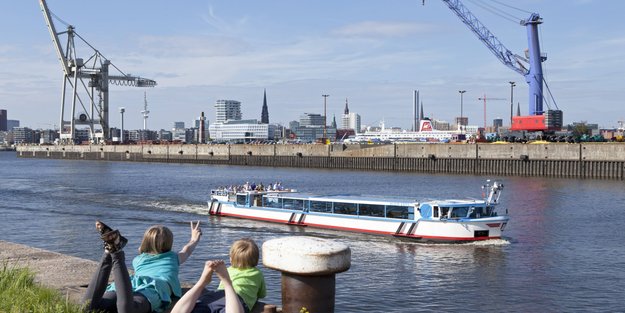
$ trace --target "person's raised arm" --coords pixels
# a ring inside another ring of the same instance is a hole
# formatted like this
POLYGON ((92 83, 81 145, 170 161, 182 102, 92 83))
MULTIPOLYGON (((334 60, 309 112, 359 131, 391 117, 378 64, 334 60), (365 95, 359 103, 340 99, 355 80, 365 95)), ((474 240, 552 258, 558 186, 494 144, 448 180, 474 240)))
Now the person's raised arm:
POLYGON ((216 261, 206 261, 204 269, 202 274, 200 278, 197 283, 180 298, 172 309, 170 313, 187 313, 191 312, 194 308, 198 299, 199 299, 203 292, 205 287, 210 283, 213 272, 214 262, 216 261))
POLYGON ((211 266, 216 275, 219 277, 224 288, 225 296, 225 312, 232 313, 243 313, 245 312, 242 304, 239 300, 239 298, 235 291, 230 277, 226 267, 223 262, 216 262, 211 264, 211 266))
POLYGON ((183 264, 191 255, 200 240, 202 233, 200 226, 200 220, 194 225, 193 221, 190 222, 191 234, 191 238, 189 242, 182 248, 178 254, 179 260, 179 264, 183 264))

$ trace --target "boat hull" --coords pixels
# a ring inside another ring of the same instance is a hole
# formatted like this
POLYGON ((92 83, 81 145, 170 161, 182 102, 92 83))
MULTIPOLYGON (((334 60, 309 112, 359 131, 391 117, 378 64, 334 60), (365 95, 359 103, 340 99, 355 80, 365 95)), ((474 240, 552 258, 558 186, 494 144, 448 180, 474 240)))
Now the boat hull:
POLYGON ((213 201, 208 203, 210 215, 234 217, 306 227, 310 227, 400 237, 422 241, 443 242, 460 242, 497 239, 501 238, 502 232, 508 221, 508 217, 500 216, 478 219, 464 219, 414 220, 384 218, 313 212, 306 212, 299 210, 290 210, 261 207, 253 207, 239 206, 232 202, 213 201))

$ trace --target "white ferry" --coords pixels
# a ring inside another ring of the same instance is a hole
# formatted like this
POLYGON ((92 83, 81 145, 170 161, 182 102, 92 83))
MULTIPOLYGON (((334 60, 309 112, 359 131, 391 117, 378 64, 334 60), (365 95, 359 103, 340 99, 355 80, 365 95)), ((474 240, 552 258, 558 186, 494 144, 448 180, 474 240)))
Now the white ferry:
POLYGON ((436 200, 420 202, 413 200, 385 199, 360 196, 319 196, 300 193, 288 190, 276 191, 253 191, 231 192, 222 189, 212 190, 208 208, 209 215, 226 216, 296 225, 410 238, 422 241, 457 242, 499 239, 509 219, 507 212, 500 214, 496 210, 503 185, 495 182, 491 185, 489 180, 482 188, 489 193, 482 199, 464 199, 436 200))
POLYGON ((444 131, 434 129, 430 120, 425 119, 420 121, 419 131, 398 130, 391 128, 385 128, 384 123, 381 121, 379 130, 369 130, 344 140, 345 143, 365 143, 388 142, 415 142, 446 143, 454 141, 461 141, 466 139, 466 131, 456 130, 444 131))

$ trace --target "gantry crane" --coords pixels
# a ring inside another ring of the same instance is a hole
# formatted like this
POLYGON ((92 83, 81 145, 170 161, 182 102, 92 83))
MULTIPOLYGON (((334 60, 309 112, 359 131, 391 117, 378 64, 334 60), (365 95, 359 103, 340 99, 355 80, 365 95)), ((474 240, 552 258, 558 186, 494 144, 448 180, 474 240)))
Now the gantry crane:
POLYGON ((60 127, 59 132, 61 143, 76 143, 76 126, 87 126, 89 130, 90 143, 100 143, 109 139, 109 97, 108 93, 110 84, 123 86, 146 87, 156 87, 156 81, 124 73, 107 59, 95 48, 76 33, 74 26, 67 24, 67 31, 57 32, 52 19, 52 14, 47 5, 45 0, 39 0, 40 6, 54 45, 55 50, 62 67, 63 79, 61 102, 60 127), (91 54, 87 59, 79 58, 75 43, 77 37, 92 50, 91 54), (60 35, 66 35, 67 39, 64 50, 59 38, 60 35), (120 75, 112 75, 108 73, 111 66, 120 75), (67 89, 71 89, 71 94, 68 95, 67 89), (86 99, 80 96, 86 94, 86 99))
POLYGON ((527 19, 519 21, 522 26, 526 26, 528 39, 528 49, 525 57, 514 53, 508 49, 473 15, 469 9, 464 6, 460 0, 442 0, 469 28, 501 62, 516 72, 524 76, 526 81, 529 85, 529 116, 520 116, 512 117, 511 130, 554 130, 562 127, 562 111, 558 110, 543 111, 543 98, 544 100, 543 85, 544 81, 542 63, 548 58, 540 53, 538 30, 538 25, 542 23, 542 18, 536 13, 532 13, 527 19))

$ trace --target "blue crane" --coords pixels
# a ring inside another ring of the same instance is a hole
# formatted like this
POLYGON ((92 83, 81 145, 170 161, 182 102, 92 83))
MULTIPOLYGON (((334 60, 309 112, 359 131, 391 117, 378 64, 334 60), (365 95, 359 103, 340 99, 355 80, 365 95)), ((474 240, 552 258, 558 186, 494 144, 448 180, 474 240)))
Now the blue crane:
MULTIPOLYGON (((539 116, 546 112, 543 109, 543 82, 544 80, 542 66, 542 62, 546 60, 546 56, 541 55, 538 32, 538 25, 542 23, 542 19, 539 14, 533 13, 526 19, 520 21, 520 25, 525 26, 527 30, 528 42, 528 49, 525 57, 514 53, 504 46, 494 34, 483 24, 478 19, 468 8, 464 6, 460 0, 442 0, 462 21, 487 47, 501 62, 524 77, 529 86, 529 116, 539 116)), ((556 116, 551 115, 551 110, 546 118, 541 120, 542 128, 547 129, 558 128, 561 124, 561 111, 553 111, 556 116)))

